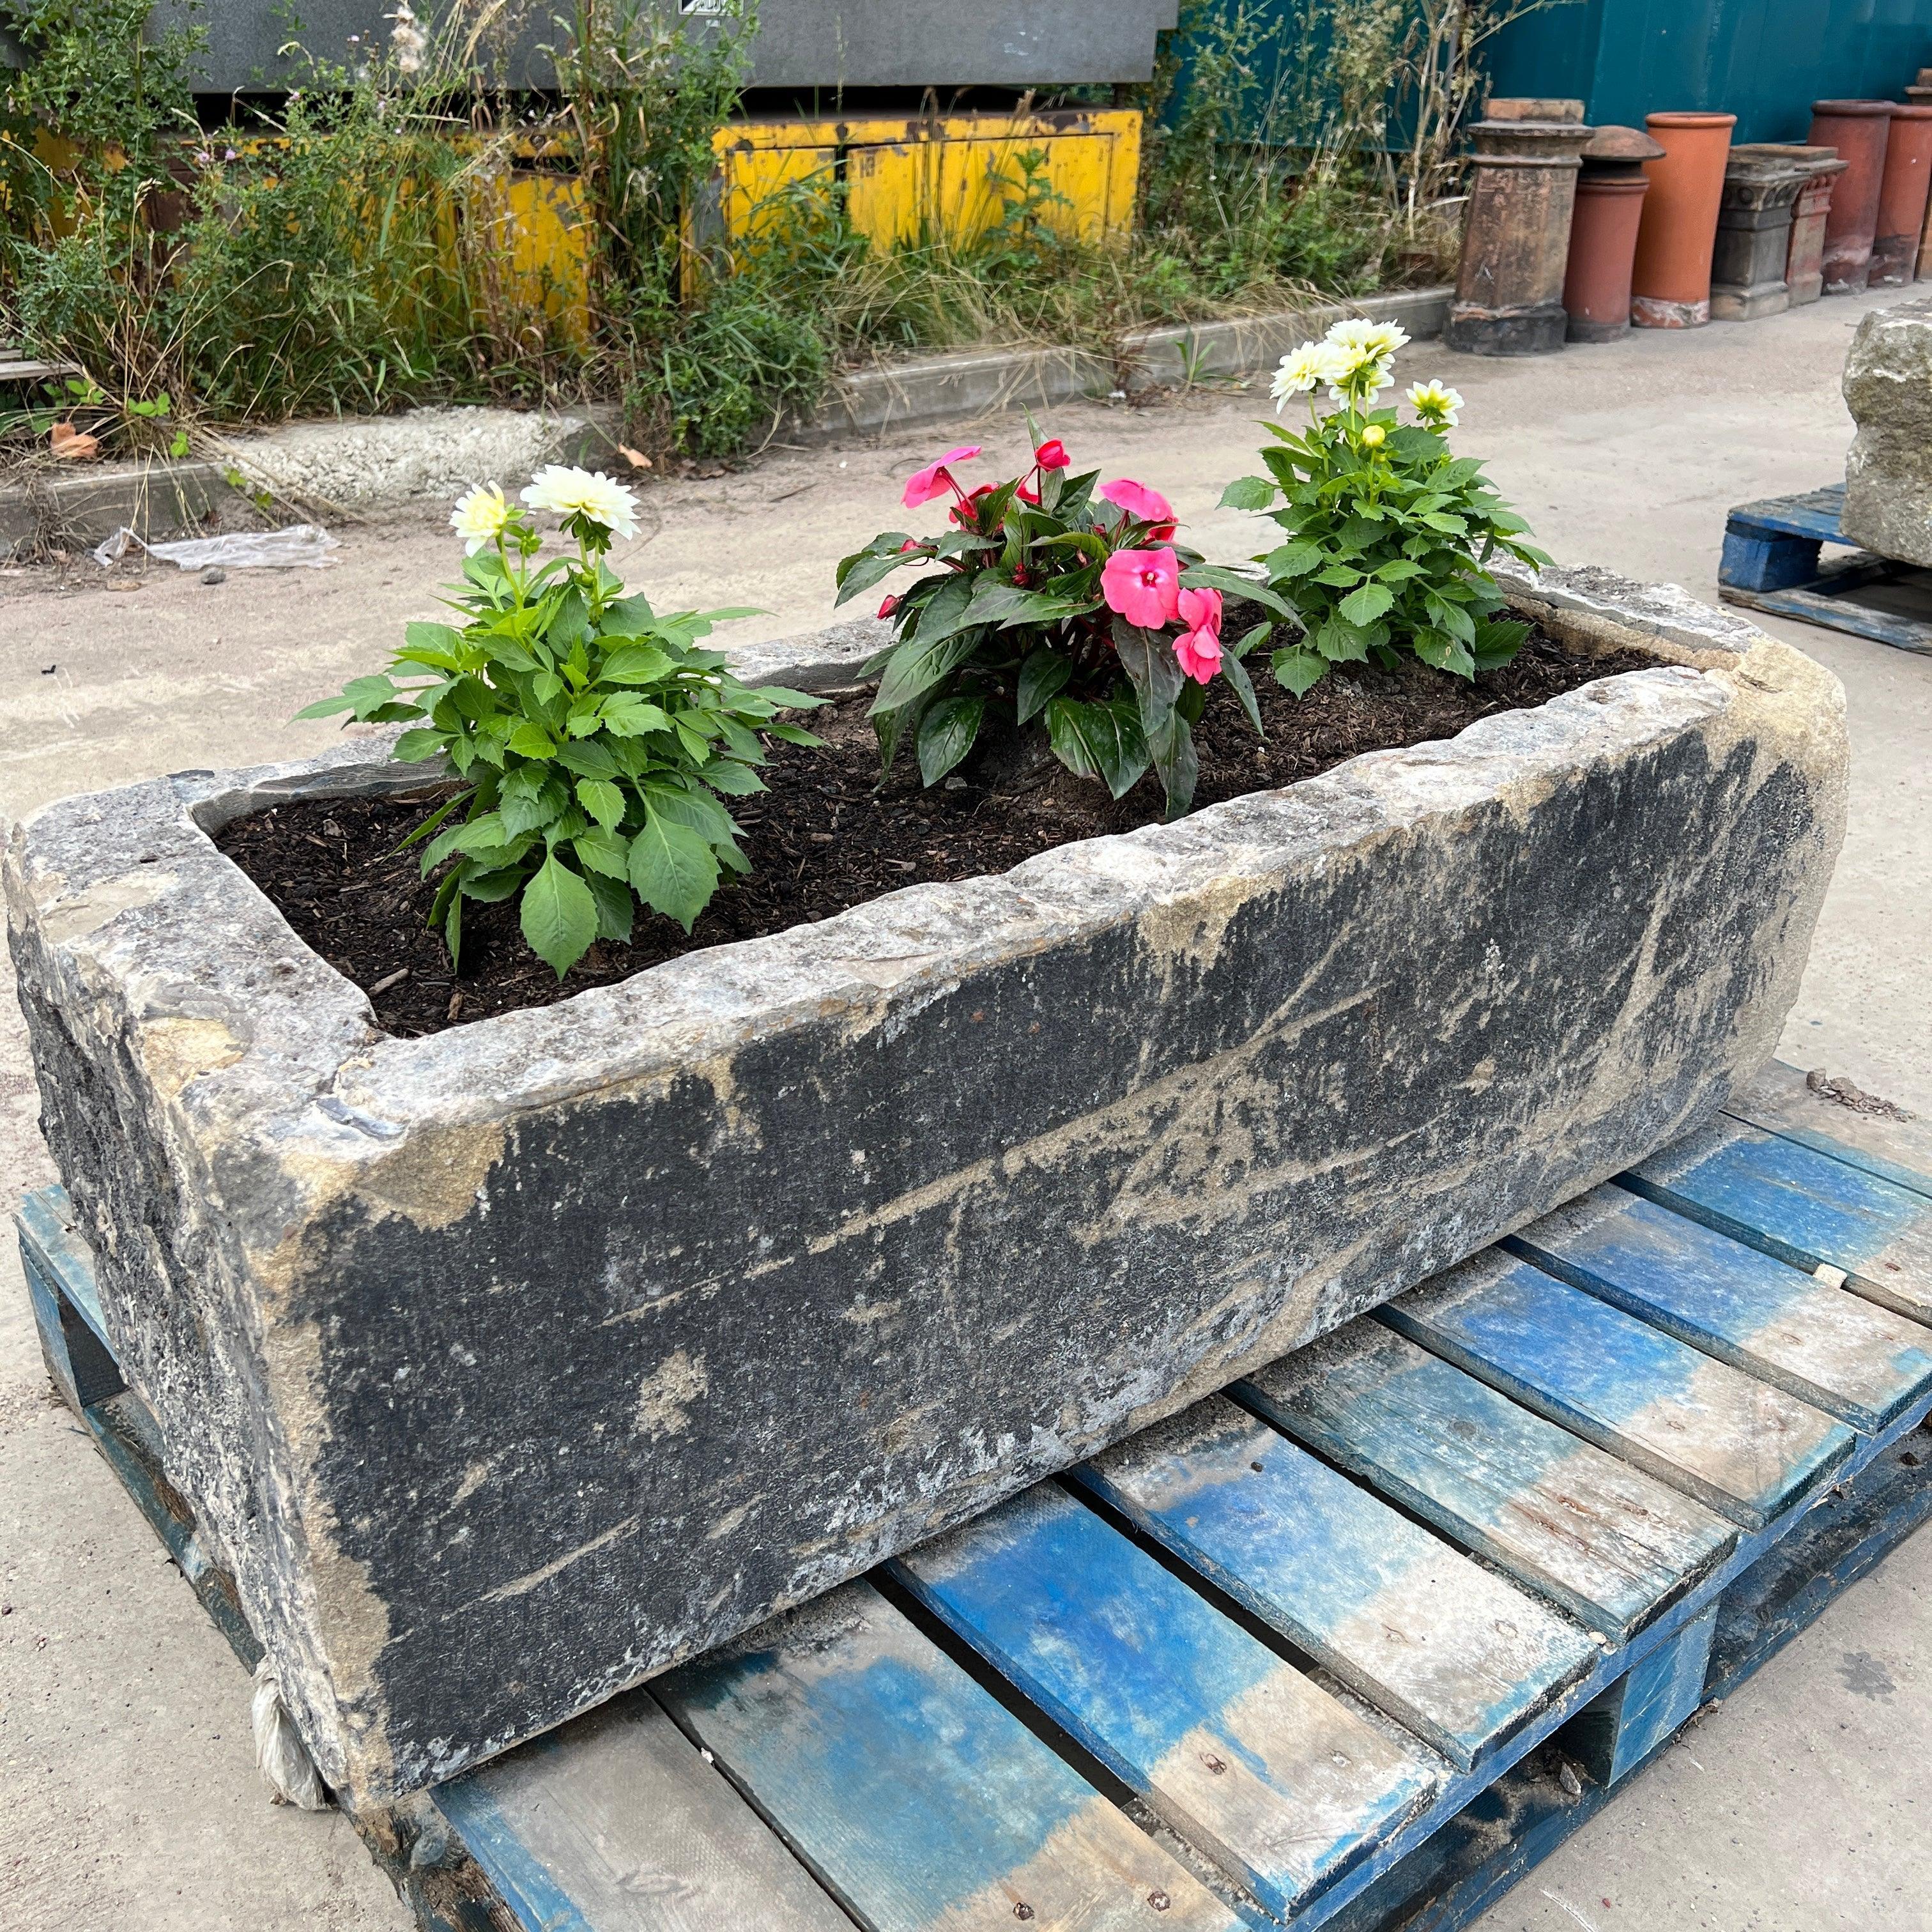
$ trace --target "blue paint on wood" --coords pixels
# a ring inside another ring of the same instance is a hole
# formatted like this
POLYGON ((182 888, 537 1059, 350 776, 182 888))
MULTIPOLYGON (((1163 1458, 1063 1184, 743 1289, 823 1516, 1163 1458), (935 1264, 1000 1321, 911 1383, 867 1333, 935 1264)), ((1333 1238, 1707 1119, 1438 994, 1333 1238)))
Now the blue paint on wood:
POLYGON ((1432 1759, 1406 1753, 1312 1684, 1142 1550, 1056 1485, 1044 1483, 962 1531, 898 1559, 892 1568, 908 1588, 1114 1774, 1223 1859, 1268 1910, 1284 1916, 1306 1903, 1416 1809, 1438 1783, 1432 1759))
POLYGON ((592 1927, 547 1867, 532 1856, 474 1774, 459 1778, 437 1789, 435 1800, 470 1852, 528 1932, 592 1932, 592 1927))
POLYGON ((1932 1203, 1907 1189, 1778 1135, 1729 1126, 1655 1156, 1619 1178, 1625 1186, 1804 1269, 1827 1262, 1848 1272, 1861 1270, 1900 1239, 1932 1228, 1932 1203))
POLYGON ((1184 1873, 868 1585, 856 1582, 767 1626, 746 1644, 679 1669, 652 1684, 658 1700, 700 1742, 843 1904, 876 1932, 921 1932, 994 1890, 1028 1904, 1045 1923, 1054 1887, 1164 1888, 1173 1900, 1172 1924, 1231 1926, 1233 1923, 1184 1873), (1105 1834, 1112 1862, 1097 1862, 1082 1849, 1105 1834))
POLYGON ((1760 1528, 1811 1492, 1852 1451, 1852 1433, 1790 1396, 1709 1358, 1648 1324, 1524 1262, 1486 1256, 1377 1310, 1376 1318, 1575 1432, 1672 1481, 1750 1528, 1760 1528), (1673 1443, 1667 1456, 1657 1446, 1660 1438, 1673 1443))
POLYGON ((1742 1107, 1732 1110, 1732 1117, 1744 1124, 1768 1132, 1914 1193, 1932 1204, 1932 1174, 1823 1130, 1791 1120, 1754 1119, 1742 1107))
POLYGON ((1496 1747, 1595 1660, 1596 1651, 1580 1633, 1223 1399, 1214 1398, 1076 1471, 1076 1478, 1210 1580, 1464 1768, 1496 1747))
POLYGON ((1000 1664, 1004 1675, 1036 1683, 1069 1714, 1060 1720, 1119 1775, 1144 1787, 1152 1766, 1192 1730, 1274 1674, 1279 1660, 1124 1537, 1050 1484, 1024 1493, 956 1538, 915 1552, 894 1567, 910 1589, 1000 1664))
POLYGON ((1383 1325, 1364 1317, 1290 1355, 1240 1386, 1239 1394, 1277 1426, 1349 1468, 1606 1635, 1623 1642, 1680 1598, 1736 1546, 1736 1528, 1699 1504, 1548 1420, 1383 1325))
POLYGON ((1613 1784, 1627 1775, 1676 1732, 1702 1703, 1718 1606, 1715 1604, 1638 1660, 1601 1697, 1582 1712, 1562 1733, 1563 1741, 1592 1775, 1604 1784, 1613 1784))
POLYGON ((1778 532, 1748 522, 1734 512, 1724 534, 1718 580, 1721 584, 1762 592, 1782 590, 1810 583, 1818 574, 1820 546, 1818 539, 1778 532))
POLYGON ((1587 1199, 1601 1210, 1591 1218, 1580 1204, 1534 1224, 1503 1245, 1557 1277, 1596 1294, 1701 1350, 1786 1389, 1868 1433, 1880 1429, 1932 1394, 1932 1335, 1917 1324, 1819 1282, 1811 1275, 1647 1198, 1606 1187, 1587 1199))
POLYGON ((72 1226, 73 1211, 64 1189, 56 1185, 25 1195, 16 1216, 23 1248, 34 1251, 50 1282, 58 1288, 92 1333, 103 1349, 112 1352, 101 1310, 91 1252, 72 1226))

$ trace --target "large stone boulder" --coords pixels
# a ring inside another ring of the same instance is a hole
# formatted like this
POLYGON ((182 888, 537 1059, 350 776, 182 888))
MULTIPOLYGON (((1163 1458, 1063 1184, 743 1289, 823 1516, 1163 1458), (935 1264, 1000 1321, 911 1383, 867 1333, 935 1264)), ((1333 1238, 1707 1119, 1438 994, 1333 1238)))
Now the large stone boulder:
POLYGON ((1846 462, 1846 496, 1840 526, 1845 538, 1882 556, 1932 567, 1932 297, 1870 312, 1860 322, 1844 370, 1842 389, 1858 430, 1846 462))
MULTIPOLYGON (((1381 1302, 1646 1156, 1717 1106, 1766 1060, 1792 1000, 1842 830, 1846 757, 1840 692, 1827 672, 1734 618, 1593 572, 1516 584, 1516 600, 1583 650, 1648 646, 1659 660, 1429 745, 1365 755, 1314 780, 1218 805, 1175 824, 1066 845, 999 876, 906 890, 814 926, 691 955, 560 1004, 407 1040, 381 1034, 364 996, 305 946, 209 834, 273 801, 422 782, 365 740, 300 766, 178 776, 52 806, 15 833, 4 865, 10 926, 50 1139, 97 1261, 104 1316, 128 1381, 155 1413, 172 1474, 220 1553, 324 1777, 356 1801, 434 1782, 946 1528, 1381 1302)), ((808 682, 822 645, 760 656, 758 674, 808 682)))

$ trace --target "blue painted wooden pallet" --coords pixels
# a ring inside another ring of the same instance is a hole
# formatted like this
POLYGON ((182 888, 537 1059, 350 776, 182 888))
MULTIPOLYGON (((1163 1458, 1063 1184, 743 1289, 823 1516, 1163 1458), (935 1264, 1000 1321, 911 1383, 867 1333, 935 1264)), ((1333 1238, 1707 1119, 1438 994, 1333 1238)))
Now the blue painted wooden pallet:
POLYGON ((1932 652, 1932 622, 1886 607, 1873 598, 1908 585, 1922 595, 1916 600, 1932 604, 1932 573, 1860 550, 1828 565, 1820 564, 1821 545, 1849 544, 1839 527, 1845 489, 1839 484, 1798 495, 1761 500, 1736 507, 1728 515, 1719 570, 1720 595, 1724 600, 1858 635, 1916 652, 1932 652))
MULTIPOLYGON (((1703 1700, 1739 1678, 1932 1511, 1925 1418, 1932 1390, 1932 1134, 1908 1121, 1850 1114, 1775 1067, 1710 1126, 1495 1249, 955 1532, 403 1808, 356 1822, 434 1932, 760 1928, 775 1932, 964 1932, 1032 1921, 1072 1931, 1462 1926, 1662 1748, 1703 1700)), ((231 1585, 204 1552, 142 1404, 122 1385, 80 1245, 56 1190, 28 1198, 20 1220, 31 1295, 52 1374, 246 1661, 256 1652, 231 1585)))

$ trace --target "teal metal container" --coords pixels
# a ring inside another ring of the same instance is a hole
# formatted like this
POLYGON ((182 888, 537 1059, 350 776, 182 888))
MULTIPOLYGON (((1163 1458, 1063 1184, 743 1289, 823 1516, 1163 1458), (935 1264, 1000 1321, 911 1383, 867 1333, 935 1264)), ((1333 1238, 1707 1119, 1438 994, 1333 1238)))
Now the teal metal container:
POLYGON ((1738 116, 1735 139, 1744 142, 1802 142, 1807 137, 1812 101, 1817 98, 1899 98, 1920 66, 1932 62, 1932 0, 1574 0, 1516 21, 1492 42, 1488 69, 1496 93, 1581 96, 1590 123, 1642 125, 1646 112, 1658 109, 1724 110, 1738 116))

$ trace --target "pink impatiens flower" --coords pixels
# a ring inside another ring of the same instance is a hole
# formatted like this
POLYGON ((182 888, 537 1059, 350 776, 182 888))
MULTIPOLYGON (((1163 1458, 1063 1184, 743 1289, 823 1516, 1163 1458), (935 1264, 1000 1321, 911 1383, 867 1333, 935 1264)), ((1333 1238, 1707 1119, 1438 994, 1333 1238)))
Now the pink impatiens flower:
POLYGON ((1174 550, 1164 548, 1118 550, 1109 556, 1102 572, 1102 586, 1104 600, 1108 608, 1132 624, 1144 628, 1155 628, 1174 619, 1178 608, 1180 563, 1174 550))
POLYGON ((910 478, 904 486, 902 502, 905 507, 917 507, 943 495, 956 486, 947 466, 977 458, 981 454, 981 446, 956 447, 910 478))
POLYGON ((1157 541, 1172 536, 1176 526, 1171 504, 1158 493, 1130 479, 1119 479, 1102 486, 1098 496, 1126 511, 1130 517, 1144 521, 1152 526, 1149 535, 1157 541))
POLYGON ((1222 594, 1211 589, 1182 588, 1178 596, 1178 614, 1185 628, 1174 644, 1175 654, 1185 674, 1202 685, 1208 684, 1220 670, 1222 656, 1220 631, 1222 616, 1222 594))
POLYGON ((1042 442, 1035 451, 1036 466, 1042 470, 1058 470, 1070 466, 1070 458, 1062 441, 1056 437, 1042 442))

